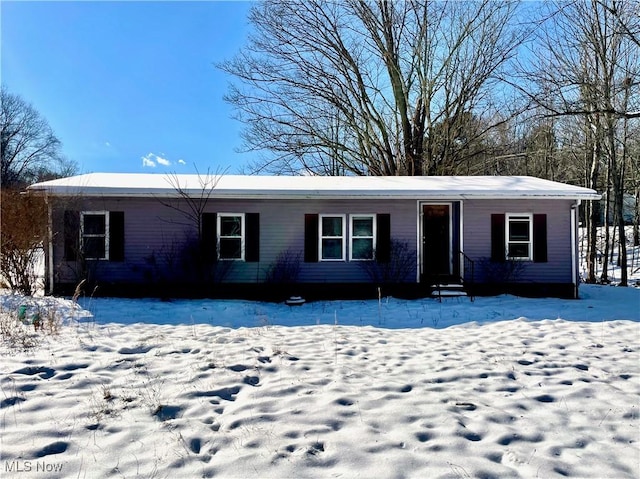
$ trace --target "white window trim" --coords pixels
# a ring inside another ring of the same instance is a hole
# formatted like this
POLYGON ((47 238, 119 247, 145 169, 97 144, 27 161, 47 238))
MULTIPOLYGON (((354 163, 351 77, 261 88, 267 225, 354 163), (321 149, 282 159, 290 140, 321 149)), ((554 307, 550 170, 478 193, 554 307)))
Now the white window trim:
POLYGON ((245 213, 218 213, 216 219, 217 223, 216 227, 217 239, 216 252, 217 250, 217 259, 220 261, 245 261, 245 213), (222 258, 220 244, 222 238, 240 238, 241 242, 241 254, 240 258, 222 258), (223 217, 241 217, 241 236, 221 236, 221 222, 223 217))
POLYGON ((318 258, 320 262, 342 262, 346 261, 346 239, 347 235, 346 222, 346 214, 319 214, 318 217, 318 258), (342 237, 334 236, 323 236, 322 225, 322 221, 324 217, 330 218, 334 218, 338 217, 341 218, 342 224, 342 237), (337 238, 341 238, 341 249, 342 251, 341 258, 323 258, 323 251, 322 247, 323 239, 335 239, 337 238))
POLYGON ((376 254, 375 247, 376 249, 377 224, 376 220, 377 216, 376 214, 350 214, 349 227, 349 261, 374 261, 376 254), (353 258, 353 239, 372 239, 372 248, 373 254, 372 258, 353 258), (354 233, 353 223, 354 219, 359 219, 362 218, 372 219, 372 236, 354 236, 353 231, 354 233))
POLYGON ((507 260, 518 261, 533 261, 533 213, 505 213, 505 257, 507 260), (509 241, 510 223, 510 219, 527 218, 529 225, 529 241, 509 241), (509 256, 509 244, 528 244, 528 257, 513 257, 509 256))
POLYGON ((109 211, 100 210, 102 211, 80 211, 80 249, 85 260, 109 261, 109 211), (105 252, 104 257, 98 258, 84 256, 84 237, 104 237, 105 245, 105 252), (104 235, 100 234, 84 234, 84 219, 85 215, 103 215, 105 218, 105 231, 104 235))

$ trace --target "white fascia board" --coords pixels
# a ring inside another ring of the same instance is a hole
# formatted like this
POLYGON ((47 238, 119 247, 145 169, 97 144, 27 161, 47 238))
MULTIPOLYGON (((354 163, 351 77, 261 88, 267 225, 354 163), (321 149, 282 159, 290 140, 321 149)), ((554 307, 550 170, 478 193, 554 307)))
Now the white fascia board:
MULTIPOLYGON (((218 176, 210 198, 311 199, 325 198, 336 199, 518 199, 524 198, 567 199, 580 199, 591 200, 601 198, 594 190, 530 177, 340 177, 226 176, 218 176)), ((96 173, 48 181, 30 186, 28 191, 43 191, 55 196, 131 197, 180 198, 168 175, 150 174, 130 174, 96 173)), ((185 192, 198 196, 202 191, 197 175, 178 175, 176 179, 185 192)))
MULTIPOLYGON (((224 190, 214 190, 210 197, 212 199, 315 199, 323 198, 328 199, 434 199, 442 200, 503 199, 515 200, 520 199, 570 199, 593 200, 601 199, 599 194, 563 192, 544 192, 530 191, 520 193, 510 192, 468 192, 462 193, 454 192, 400 191, 361 191, 349 193, 342 191, 323 191, 311 192, 289 191, 270 191, 248 190, 244 191, 224 190)), ((93 187, 89 188, 54 188, 43 190, 34 189, 31 191, 45 191, 52 196, 112 197, 143 198, 182 198, 175 190, 167 190, 143 191, 139 189, 119 188, 106 188, 93 187)), ((200 196, 201 190, 194 190, 186 192, 195 196, 200 196)))

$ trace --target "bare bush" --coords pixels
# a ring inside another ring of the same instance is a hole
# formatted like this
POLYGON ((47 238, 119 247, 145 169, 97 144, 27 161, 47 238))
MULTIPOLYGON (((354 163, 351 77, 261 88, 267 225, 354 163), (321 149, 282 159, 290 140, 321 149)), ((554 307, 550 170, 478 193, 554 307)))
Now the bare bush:
POLYGON ((27 295, 31 295, 39 288, 37 267, 43 246, 46 242, 47 228, 47 215, 46 206, 43 198, 37 196, 20 194, 19 190, 5 189, 1 192, 0 203, 0 270, 5 281, 11 290, 27 295))
POLYGON ((516 282, 522 275, 526 266, 526 263, 522 261, 512 260, 508 260, 501 262, 492 261, 490 258, 484 258, 479 263, 480 269, 483 273, 485 282, 495 284, 506 284, 516 282))
POLYGON ((403 241, 391 238, 389 261, 385 262, 369 261, 364 261, 359 263, 372 281, 377 284, 390 284, 406 282, 414 269, 416 261, 416 252, 407 241, 403 241))
POLYGON ((42 306, 34 303, 25 298, 25 302, 21 304, 16 308, 5 309, 5 308, 0 309, 0 339, 11 348, 22 350, 36 348, 44 337, 56 336, 59 335, 62 327, 62 321, 60 313, 54 308, 42 306))
POLYGON ((296 252, 289 250, 287 250, 280 253, 277 257, 274 263, 269 266, 265 274, 265 282, 275 284, 293 284, 297 282, 299 277, 301 260, 302 255, 301 252, 296 252))
POLYGON ((163 298, 175 291, 171 288, 177 284, 196 286, 207 288, 224 281, 232 271, 236 263, 232 261, 218 261, 211 253, 211 246, 186 233, 184 240, 175 239, 165 243, 157 250, 152 251, 148 256, 144 257, 144 263, 133 265, 133 270, 141 273, 143 279, 146 283, 154 286, 163 298))
POLYGON ((195 281, 202 284, 209 285, 217 284, 222 282, 226 279, 233 269, 236 263, 235 261, 220 260, 211 254, 211 246, 201 239, 193 238, 188 238, 182 245, 179 252, 182 269, 186 281, 195 281))

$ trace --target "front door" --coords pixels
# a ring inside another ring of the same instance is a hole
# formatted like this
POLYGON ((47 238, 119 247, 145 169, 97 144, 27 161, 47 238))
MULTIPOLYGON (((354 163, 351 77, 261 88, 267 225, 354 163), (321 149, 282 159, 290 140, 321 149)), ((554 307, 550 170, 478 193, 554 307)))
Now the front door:
POLYGON ((422 208, 423 217, 422 224, 422 282, 440 282, 450 280, 452 274, 451 237, 451 209, 449 204, 440 205, 424 204, 422 208))

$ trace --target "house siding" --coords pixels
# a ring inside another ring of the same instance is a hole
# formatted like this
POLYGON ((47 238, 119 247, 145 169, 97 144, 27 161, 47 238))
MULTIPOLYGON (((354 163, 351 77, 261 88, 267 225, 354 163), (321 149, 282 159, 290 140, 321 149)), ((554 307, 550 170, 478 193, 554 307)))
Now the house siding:
MULTIPOLYGON (((233 283, 254 283, 264 281, 266 273, 281 253, 289 252, 293 258, 299 255, 300 269, 298 281, 314 283, 335 283, 366 282, 370 280, 361 262, 353 261, 304 263, 304 228, 305 214, 333 214, 347 215, 346 225, 349 229, 348 214, 390 214, 392 239, 408 242, 411 247, 415 246, 416 230, 416 200, 348 200, 290 200, 268 199, 260 200, 210 199, 204 212, 221 213, 259 213, 259 262, 218 261, 219 268, 229 268, 223 281, 233 283)), ((89 211, 124 211, 124 262, 92 261, 88 274, 104 282, 126 282, 139 283, 160 280, 162 274, 175 280, 186 274, 178 256, 186 241, 197 238, 195 226, 183 214, 153 198, 108 198, 92 199, 88 198, 65 203, 59 202, 54 210, 53 222, 54 230, 62 232, 54 236, 54 265, 57 282, 78 282, 83 276, 78 270, 78 263, 64 260, 64 210, 89 211), (172 256, 175 264, 174 270, 161 273, 153 267, 151 260, 153 256, 157 262, 172 256)), ((415 269, 409 273, 408 278, 415 279, 415 269)))
POLYGON ((547 262, 524 261, 515 277, 511 278, 511 282, 572 283, 571 207, 574 201, 562 200, 470 200, 464 203, 463 235, 464 239, 464 252, 477 264, 476 275, 478 281, 487 280, 487 268, 491 267, 491 214, 520 213, 547 214, 547 262))
MULTIPOLYGON (((54 284, 76 284, 86 277, 99 283, 152 285, 163 283, 197 283, 193 270, 186 270, 182 254, 186 243, 197 238, 196 226, 184 214, 154 198, 80 198, 66 201, 54 199, 52 212, 54 284), (65 211, 124 211, 124 261, 92 261, 83 272, 79 261, 65 261, 65 211)), ((345 228, 349 229, 349 214, 390 214, 391 240, 406 242, 415 258, 412 268, 405 277, 406 282, 417 282, 419 230, 419 204, 430 201, 428 197, 412 199, 352 199, 348 200, 330 199, 323 200, 311 199, 210 199, 205 209, 206 213, 259 213, 259 236, 258 261, 217 261, 217 281, 234 284, 258 284, 264 282, 268 271, 276 262, 279 255, 287 253, 290 259, 299 258, 298 283, 320 284, 370 283, 371 279, 360 261, 331 261, 305 262, 305 215, 346 215, 345 228)), ((573 280, 571 265, 572 252, 571 233, 571 200, 464 200, 461 207, 463 252, 475 262, 475 283, 489 282, 488 270, 496 265, 491 262, 491 215, 509 213, 545 214, 547 226, 547 262, 520 262, 518 274, 508 280, 517 283, 571 284, 573 280)), ((172 206, 186 206, 179 200, 173 200, 172 206)), ((434 203, 448 202, 440 199, 434 203)), ((454 239, 458 236, 454 227, 454 239)))

